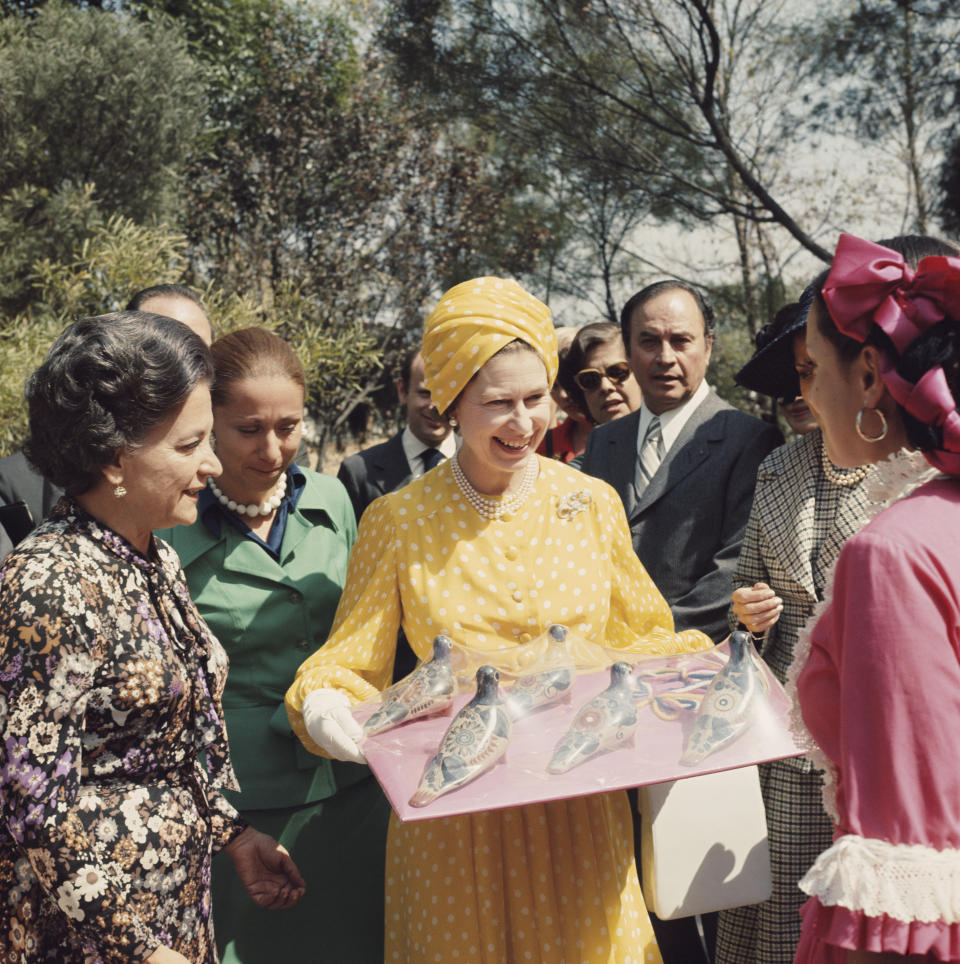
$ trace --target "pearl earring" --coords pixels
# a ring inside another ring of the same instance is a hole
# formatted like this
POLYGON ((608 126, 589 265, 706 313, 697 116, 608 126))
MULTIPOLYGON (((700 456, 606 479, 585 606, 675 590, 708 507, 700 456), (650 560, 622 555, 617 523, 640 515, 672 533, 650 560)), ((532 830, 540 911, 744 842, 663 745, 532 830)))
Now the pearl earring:
POLYGON ((127 490, 121 482, 115 486, 113 490, 113 494, 116 499, 121 499, 127 495, 127 490))

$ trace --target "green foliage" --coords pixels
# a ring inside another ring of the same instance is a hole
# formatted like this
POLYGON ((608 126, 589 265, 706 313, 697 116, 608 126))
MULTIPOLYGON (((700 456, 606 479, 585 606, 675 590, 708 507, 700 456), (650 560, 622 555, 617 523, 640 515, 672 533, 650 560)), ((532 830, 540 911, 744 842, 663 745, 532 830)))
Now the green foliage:
POLYGON ((181 171, 199 128, 202 93, 193 63, 179 34, 169 27, 143 27, 125 16, 91 9, 77 10, 51 2, 31 18, 7 17, 0 21, 0 242, 5 242, 0 274, 0 309, 9 314, 27 309, 30 299, 29 266, 42 254, 53 260, 69 257, 78 240, 104 219, 119 213, 143 223, 177 214, 181 171))
POLYGON ((134 292, 151 284, 181 280, 184 268, 182 235, 165 226, 145 227, 121 216, 114 216, 105 223, 95 226, 66 262, 44 257, 35 263, 30 273, 31 306, 29 312, 12 317, 0 328, 0 455, 10 454, 22 445, 26 430, 26 415, 23 399, 23 389, 27 376, 39 365, 51 343, 67 324, 81 317, 121 309, 134 292))
POLYGON ((135 292, 147 286, 181 281, 185 266, 185 236, 164 225, 146 227, 117 214, 84 238, 71 261, 65 262, 42 258, 34 265, 33 278, 40 302, 48 312, 68 319, 120 310, 135 292))
POLYGON ((35 293, 31 271, 33 264, 44 255, 53 261, 69 258, 82 239, 102 221, 101 212, 95 200, 93 184, 78 185, 67 182, 52 190, 28 184, 13 187, 8 193, 0 196, 0 315, 10 315, 26 309, 35 293))
POLYGON ((238 96, 235 91, 222 92, 211 109, 220 120, 215 151, 197 158, 193 172, 186 224, 197 269, 215 264, 217 283, 231 289, 259 291, 267 306, 279 285, 290 281, 315 302, 317 323, 335 328, 349 318, 417 328, 424 302, 452 282, 479 270, 523 271, 535 263, 544 231, 530 219, 504 217, 505 198, 519 186, 499 169, 491 169, 481 151, 459 144, 434 124, 423 124, 371 55, 360 58, 350 31, 338 17, 312 18, 302 11, 280 10, 256 50, 256 61, 243 68, 256 82, 238 96), (492 248, 499 254, 495 264, 486 256, 492 248))
POLYGON ((839 81, 826 88, 829 94, 813 101, 812 112, 823 130, 850 130, 857 138, 879 143, 900 162, 908 189, 909 205, 907 229, 927 234, 939 203, 935 200, 940 148, 956 136, 954 123, 960 46, 960 16, 951 0, 850 0, 833 6, 826 15, 820 10, 802 30, 797 41, 808 51, 812 71, 816 77, 839 81))
POLYGON ((21 447, 27 431, 27 416, 24 398, 24 387, 28 376, 41 362, 52 342, 64 327, 65 321, 57 316, 43 314, 37 318, 18 317, 13 319, 11 324, 0 331, 0 456, 10 455, 21 447))

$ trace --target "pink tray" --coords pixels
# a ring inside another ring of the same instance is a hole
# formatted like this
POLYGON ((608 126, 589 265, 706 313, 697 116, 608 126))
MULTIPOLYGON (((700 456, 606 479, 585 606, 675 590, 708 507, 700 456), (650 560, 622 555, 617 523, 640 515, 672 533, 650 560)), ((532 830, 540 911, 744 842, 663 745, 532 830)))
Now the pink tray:
MULTIPOLYGON (((756 708, 750 725, 730 744, 715 751, 695 766, 680 765, 679 759, 687 735, 695 720, 696 709, 680 710, 675 720, 663 720, 649 705, 641 707, 632 745, 602 753, 561 775, 545 771, 557 742, 561 739, 580 706, 609 685, 609 670, 579 676, 574 684, 570 702, 544 707, 515 722, 506 756, 489 771, 421 808, 411 807, 408 801, 419 785, 426 763, 434 754, 454 714, 415 720, 367 739, 362 747, 373 772, 401 821, 413 821, 554 800, 655 783, 801 755, 788 727, 790 700, 765 663, 760 665, 770 687, 765 700, 756 708)), ((634 674, 648 679, 656 672, 718 669, 727 658, 726 644, 702 653, 645 658, 634 666, 634 674)), ((654 694, 662 695, 690 684, 655 676, 654 694)), ((362 722, 378 704, 364 704, 355 708, 355 715, 362 722)), ((454 712, 472 698, 472 692, 464 692, 455 701, 454 712)))

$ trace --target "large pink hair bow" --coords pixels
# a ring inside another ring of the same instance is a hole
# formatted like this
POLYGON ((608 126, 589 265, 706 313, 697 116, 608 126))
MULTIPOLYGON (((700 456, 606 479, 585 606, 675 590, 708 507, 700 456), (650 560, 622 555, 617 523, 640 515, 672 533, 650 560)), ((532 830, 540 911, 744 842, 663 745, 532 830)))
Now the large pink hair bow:
MULTIPOLYGON (((878 325, 889 337, 899 355, 930 327, 948 317, 960 323, 960 257, 933 256, 922 259, 915 273, 899 253, 884 246, 842 233, 823 291, 823 297, 838 330, 860 342, 866 341, 872 324, 878 325)), ((941 366, 930 370, 914 385, 895 371, 898 359, 884 356, 880 372, 887 388, 898 403, 922 423, 941 428, 944 448, 925 453, 926 459, 942 471, 960 475, 960 415, 941 366)))
POLYGON ((829 274, 823 288, 823 297, 839 331, 861 342, 865 341, 872 324, 877 324, 890 338, 899 353, 928 328, 947 317, 960 320, 960 257, 924 257, 915 273, 899 253, 883 246, 848 234, 841 234, 829 274))

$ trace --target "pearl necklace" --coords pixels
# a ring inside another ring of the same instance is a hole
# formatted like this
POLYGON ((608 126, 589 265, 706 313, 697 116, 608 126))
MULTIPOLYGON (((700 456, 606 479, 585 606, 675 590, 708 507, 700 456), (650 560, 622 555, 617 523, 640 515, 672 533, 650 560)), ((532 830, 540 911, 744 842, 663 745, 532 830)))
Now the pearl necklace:
POLYGON ((450 460, 453 477, 463 495, 480 516, 488 520, 496 520, 515 511, 525 502, 533 488, 538 472, 537 458, 530 458, 525 469, 522 482, 516 493, 508 499, 497 500, 487 498, 480 494, 468 480, 460 465, 458 454, 450 460))
POLYGON ((208 478, 208 485, 214 495, 223 506, 241 516, 268 516, 279 507, 286 492, 287 482, 286 471, 280 477, 276 490, 270 497, 262 503, 240 504, 223 493, 212 478, 208 478))
POLYGON ((841 487, 851 487, 862 481, 873 466, 869 464, 859 466, 854 469, 842 472, 836 468, 830 460, 824 443, 821 450, 823 472, 828 482, 841 487))

